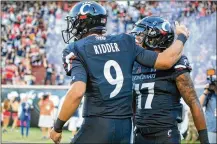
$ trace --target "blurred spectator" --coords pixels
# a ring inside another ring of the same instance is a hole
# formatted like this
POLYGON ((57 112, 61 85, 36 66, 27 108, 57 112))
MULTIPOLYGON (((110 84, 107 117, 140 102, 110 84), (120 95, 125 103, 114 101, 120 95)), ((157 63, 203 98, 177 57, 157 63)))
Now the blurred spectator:
POLYGON ((24 80, 27 85, 34 85, 35 81, 36 78, 33 76, 31 71, 29 70, 27 70, 23 77, 24 80))
POLYGON ((204 84, 206 83, 207 77, 203 70, 201 69, 203 68, 199 68, 198 70, 198 74, 196 76, 194 81, 195 85, 199 85, 204 84))
POLYGON ((52 64, 45 64, 46 71, 45 82, 44 80, 44 85, 47 85, 49 81, 49 85, 52 85, 52 74, 54 73, 54 69, 52 64))
POLYGON ((37 2, 8 2, 6 1, 2 3, 3 6, 1 18, 2 22, 2 28, 1 30, 2 34, 1 38, 3 42, 1 46, 3 60, 5 61, 5 68, 3 69, 4 77, 4 82, 7 84, 28 84, 26 85, 32 84, 34 77, 28 75, 32 75, 31 66, 38 66, 42 65, 44 56, 45 55, 44 51, 44 47, 47 39, 47 31, 46 33, 47 28, 43 18, 44 15, 43 6, 37 2), (17 69, 21 64, 21 62, 23 67, 28 70, 27 74, 24 69, 23 69, 17 73, 17 69), (26 64, 22 64, 24 59, 26 64))
POLYGON ((19 116, 20 120, 21 132, 22 137, 24 137, 24 127, 26 128, 26 134, 25 136, 28 137, 29 133, 30 124, 31 116, 31 111, 33 108, 32 101, 29 99, 27 94, 22 94, 21 99, 20 112, 19 116))
POLYGON ((79 117, 79 115, 78 110, 76 110, 73 116, 70 118, 69 123, 68 130, 72 132, 72 136, 74 136, 77 132, 79 117))
POLYGON ((56 119, 56 118, 58 111, 58 106, 60 101, 59 96, 55 95, 51 95, 49 98, 53 103, 54 104, 54 108, 51 115, 52 117, 52 121, 55 121, 56 119))
POLYGON ((17 91, 13 91, 9 93, 8 93, 7 97, 10 101, 10 110, 12 118, 14 121, 14 122, 11 129, 12 130, 16 127, 18 119, 18 114, 17 113, 19 105, 17 105, 16 101, 19 95, 18 95, 17 91))
POLYGON ((41 66, 43 63, 43 56, 36 44, 34 44, 30 46, 30 50, 29 55, 30 61, 32 66, 41 66))
POLYGON ((12 130, 13 130, 17 127, 18 121, 18 111, 20 104, 20 98, 19 97, 15 97, 15 99, 11 102, 12 112, 12 120, 13 118, 12 130))
POLYGON ((61 71, 58 75, 57 73, 56 80, 56 85, 64 85, 64 75, 61 71))
POLYGON ((206 85, 205 89, 203 93, 200 98, 200 101, 201 105, 205 107, 205 113, 206 121, 208 132, 209 142, 212 143, 216 143, 217 130, 216 126, 217 110, 216 106, 217 88, 217 80, 215 83, 206 85))
POLYGON ((13 84, 13 80, 18 74, 18 70, 16 66, 12 61, 8 60, 6 60, 6 65, 3 69, 3 73, 5 80, 6 84, 13 84))
MULTIPOLYGON (((53 69, 61 65, 61 55, 61 50, 66 46, 61 39, 61 31, 65 25, 64 19, 75 2, 66 1, 66 2, 61 1, 57 2, 41 2, 29 1, 23 2, 19 1, 15 2, 5 1, 2 2, 1 19, 1 37, 2 43, 1 47, 2 73, 2 80, 3 84, 33 84, 38 82, 32 83, 24 80, 24 75, 30 75, 35 74, 32 67, 39 67, 44 65, 45 57, 47 57, 49 63, 54 63, 53 69), (21 62, 23 68, 28 70, 28 74, 23 70, 17 72, 17 67, 21 66, 21 62)), ((175 20, 180 21, 188 26, 193 36, 186 45, 190 47, 195 46, 192 48, 188 49, 188 58, 192 60, 191 63, 195 65, 194 69, 198 69, 198 67, 204 67, 203 71, 211 65, 215 67, 216 59, 215 52, 216 46, 215 40, 216 34, 212 32, 216 30, 216 23, 215 19, 210 19, 210 16, 216 13, 216 2, 212 1, 176 1, 173 0, 169 1, 119 1, 99 1, 107 9, 108 15, 107 34, 116 34, 124 32, 127 33, 132 29, 135 22, 144 17, 152 15, 156 15, 164 17, 173 23, 175 20), (195 35, 195 33, 200 33, 200 35, 195 35), (198 53, 198 48, 202 50, 198 53), (209 57, 212 59, 207 59, 209 57)), ((196 77, 197 84, 203 84, 201 78, 197 72, 193 73, 193 78, 196 77)), ((50 78, 50 72, 48 73, 46 82, 51 83, 50 78)), ((62 78, 60 82, 56 82, 56 84, 62 84, 62 78)), ((41 81, 37 77, 36 80, 41 81)))
POLYGON ((0 111, 1 115, 1 127, 3 124, 3 118, 4 120, 3 115, 3 103, 1 103, 0 111))
POLYGON ((53 125, 54 121, 52 117, 52 113, 54 109, 54 105, 52 101, 49 99, 50 95, 51 94, 44 94, 38 104, 40 109, 39 124, 37 125, 41 128, 42 132, 42 139, 48 139, 49 137, 49 133, 51 129, 51 128, 53 125))
POLYGON ((3 126, 2 131, 3 133, 7 132, 7 129, 9 122, 11 114, 10 110, 11 106, 10 101, 9 99, 5 99, 3 103, 3 118, 4 116, 3 122, 3 126))

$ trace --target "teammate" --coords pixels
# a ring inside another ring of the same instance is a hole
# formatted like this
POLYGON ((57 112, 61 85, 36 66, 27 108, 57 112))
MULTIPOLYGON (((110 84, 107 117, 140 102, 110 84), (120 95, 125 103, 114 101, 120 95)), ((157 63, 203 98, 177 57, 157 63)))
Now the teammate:
POLYGON ((176 29, 179 35, 177 39, 171 47, 167 50, 160 54, 146 50, 136 45, 135 38, 129 35, 125 34, 110 36, 102 36, 106 31, 107 14, 105 9, 102 6, 95 2, 78 2, 72 9, 69 16, 66 19, 68 23, 67 28, 63 33, 64 41, 69 43, 70 39, 74 38, 78 41, 69 44, 63 52, 64 67, 67 73, 72 79, 72 84, 66 95, 66 97, 59 115, 53 129, 50 134, 51 139, 56 143, 60 143, 61 137, 62 127, 67 120, 71 117, 76 110, 84 94, 85 94, 83 113, 84 121, 80 129, 70 143, 129 143, 130 141, 131 130, 132 102, 132 68, 135 60, 145 66, 161 69, 167 69, 176 63, 181 56, 181 52, 189 34, 186 27, 177 25, 176 29))
MULTIPOLYGON (((133 87, 135 96, 133 100, 137 103, 134 105, 136 110, 135 115, 135 143, 143 143, 147 144, 160 143, 180 143, 180 133, 178 129, 177 123, 181 122, 182 110, 182 105, 180 102, 181 95, 190 108, 191 112, 193 116, 194 122, 198 131, 201 144, 202 143, 208 143, 207 130, 205 122, 204 115, 202 110, 193 85, 190 75, 191 68, 188 61, 187 57, 183 55, 180 59, 172 68, 163 71, 145 67, 135 62, 133 70, 133 87)), ((170 23, 160 17, 150 16, 152 17, 147 17, 136 23, 135 27, 131 33, 137 38, 137 43, 141 45, 146 49, 152 50, 160 53, 165 52, 170 45, 172 45, 174 38, 174 31, 170 23)))

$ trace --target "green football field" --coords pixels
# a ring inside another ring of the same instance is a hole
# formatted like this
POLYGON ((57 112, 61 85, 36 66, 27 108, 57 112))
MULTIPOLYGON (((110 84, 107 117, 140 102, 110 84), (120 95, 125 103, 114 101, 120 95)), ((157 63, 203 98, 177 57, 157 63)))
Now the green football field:
MULTIPOLYGON (((2 142, 5 143, 52 143, 52 140, 49 139, 45 140, 42 139, 42 134, 39 128, 30 128, 29 132, 29 136, 28 138, 24 137, 23 139, 20 133, 20 129, 19 128, 15 129, 17 130, 11 131, 9 129, 7 133, 2 133, 2 142)), ((69 131, 64 130, 62 137, 62 141, 60 142, 65 143, 69 143, 71 138, 72 138, 72 133, 69 131)))
MULTIPOLYGON (((22 138, 21 133, 20 135, 20 130, 18 127, 17 129, 13 131, 9 131, 6 133, 2 133, 2 142, 5 143, 52 143, 51 139, 45 140, 40 139, 42 138, 42 134, 39 128, 30 128, 29 137, 27 138, 22 138)), ((72 138, 72 135, 70 131, 68 131, 64 130, 63 132, 62 139, 61 143, 69 143, 71 138, 72 138)), ((182 143, 187 143, 184 141, 182 141, 182 143)), ((197 143, 199 143, 198 141, 197 143)))

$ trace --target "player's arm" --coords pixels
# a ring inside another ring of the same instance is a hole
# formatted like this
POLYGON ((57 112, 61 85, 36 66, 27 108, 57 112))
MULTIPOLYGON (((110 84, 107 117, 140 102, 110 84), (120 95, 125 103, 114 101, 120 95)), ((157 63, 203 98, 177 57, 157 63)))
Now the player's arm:
POLYGON ((69 52, 66 50, 67 55, 64 56, 64 66, 67 73, 67 74, 71 73, 72 81, 72 83, 67 93, 64 101, 59 114, 58 117, 58 118, 54 126, 54 130, 59 133, 62 132, 62 128, 65 123, 74 113, 78 107, 84 94, 86 90, 86 86, 87 76, 86 71, 80 59, 78 57, 77 58, 73 52, 69 52))
POLYGON ((163 52, 158 54, 158 56, 154 66, 154 68, 159 69, 170 69, 180 58, 181 57, 184 46, 184 44, 187 39, 184 34, 180 34, 175 42, 167 49, 163 52))
MULTIPOLYGON (((154 67, 155 69, 159 69, 163 70, 170 69, 180 58, 182 54, 182 51, 184 46, 182 41, 178 40, 176 40, 169 48, 162 53, 159 53, 159 54, 153 51, 147 50, 138 46, 136 46, 137 48, 138 49, 142 51, 137 55, 136 60, 139 63, 144 66, 149 67, 154 67)), ((184 37, 183 33, 181 36, 182 37, 184 37)))
POLYGON ((199 134, 199 137, 200 141, 202 144, 209 143, 208 140, 207 129, 205 119, 202 108, 201 107, 200 103, 195 90, 194 85, 190 77, 190 76, 189 72, 186 72, 176 77, 176 84, 179 91, 187 105, 189 106, 193 117, 194 122, 199 134))
POLYGON ((82 81, 76 81, 78 82, 74 82, 70 87, 70 88, 67 93, 61 109, 59 114, 58 119, 54 127, 55 131, 60 132, 62 131, 62 128, 66 121, 74 114, 78 107, 85 92, 86 88, 86 83, 85 83, 82 81))

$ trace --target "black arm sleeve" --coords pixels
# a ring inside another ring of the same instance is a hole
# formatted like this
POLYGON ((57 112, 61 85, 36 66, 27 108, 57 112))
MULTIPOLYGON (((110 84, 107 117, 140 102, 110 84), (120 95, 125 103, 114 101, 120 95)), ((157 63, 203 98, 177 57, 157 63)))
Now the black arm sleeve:
POLYGON ((157 59, 158 55, 159 54, 153 51, 147 50, 142 47, 140 47, 140 46, 136 44, 135 39, 135 37, 131 36, 132 44, 133 44, 134 52, 135 60, 140 64, 144 66, 153 68, 157 59))
POLYGON ((136 45, 137 49, 136 47, 137 51, 139 51, 138 55, 136 57, 136 61, 142 65, 144 66, 153 68, 157 59, 158 55, 159 54, 153 51, 148 50, 144 50, 146 49, 140 47, 136 45))
POLYGON ((72 82, 70 83, 73 83, 77 81, 83 81, 85 84, 87 81, 87 74, 85 69, 83 65, 80 61, 79 59, 75 58, 72 62, 71 74, 72 82))

